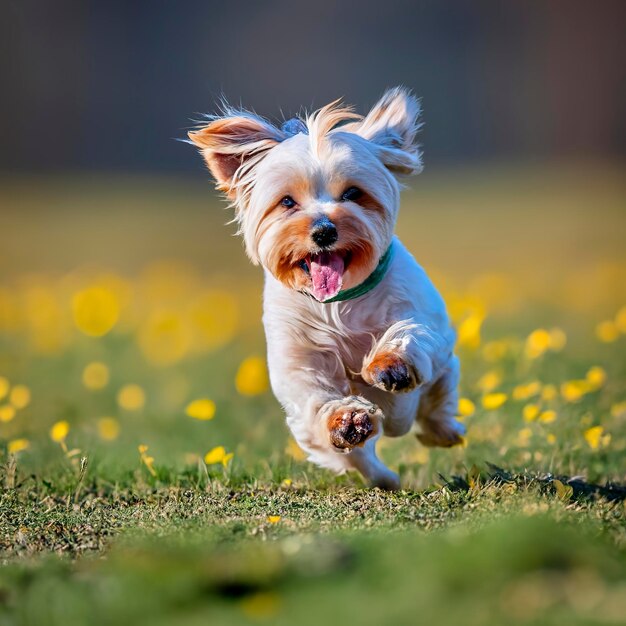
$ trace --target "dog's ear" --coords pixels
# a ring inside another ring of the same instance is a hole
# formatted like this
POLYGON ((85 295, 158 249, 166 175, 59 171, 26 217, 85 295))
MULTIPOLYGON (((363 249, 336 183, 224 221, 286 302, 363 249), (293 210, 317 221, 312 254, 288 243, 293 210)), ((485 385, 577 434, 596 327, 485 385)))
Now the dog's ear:
POLYGON ((273 147, 285 138, 282 131, 260 117, 245 111, 232 111, 223 116, 213 118, 206 126, 187 134, 191 142, 197 146, 217 184, 217 188, 226 194, 230 199, 234 199, 236 194, 235 185, 236 172, 245 165, 253 166, 273 147))
POLYGON ((421 113, 419 102, 406 88, 396 87, 386 91, 384 95, 361 122, 353 124, 350 130, 367 139, 376 146, 378 155, 387 168, 398 174, 412 174, 419 173, 422 169, 422 165, 420 152, 415 142, 416 135, 420 128, 419 118, 421 113))

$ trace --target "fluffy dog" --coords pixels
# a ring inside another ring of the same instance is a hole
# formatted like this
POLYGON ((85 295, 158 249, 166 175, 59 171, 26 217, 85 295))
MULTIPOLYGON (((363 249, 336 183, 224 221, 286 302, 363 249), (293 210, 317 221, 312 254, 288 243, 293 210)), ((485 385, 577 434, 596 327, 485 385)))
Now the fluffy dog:
POLYGON ((454 352, 455 335, 443 301, 426 274, 394 234, 399 207, 401 185, 397 177, 419 173, 423 167, 415 140, 419 125, 419 103, 406 89, 391 88, 364 118, 335 101, 303 119, 295 118, 278 127, 252 113, 228 108, 188 135, 201 152, 219 188, 233 204, 249 258, 265 269, 264 318, 271 387, 285 410, 292 435, 311 461, 337 472, 356 469, 373 485, 389 489, 399 488, 399 478, 376 457, 375 443, 381 435, 402 436, 416 424, 420 441, 427 446, 451 446, 462 442, 463 426, 456 421, 459 364, 454 352))

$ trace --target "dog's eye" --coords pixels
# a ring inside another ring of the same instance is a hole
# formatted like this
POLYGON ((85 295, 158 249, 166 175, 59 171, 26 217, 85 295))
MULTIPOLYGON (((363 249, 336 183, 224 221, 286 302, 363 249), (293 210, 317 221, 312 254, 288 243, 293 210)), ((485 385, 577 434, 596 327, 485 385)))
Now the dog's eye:
POLYGON ((283 207, 287 208, 291 208, 295 207, 297 203, 296 202, 291 196, 287 195, 281 199, 280 203, 283 207))
POLYGON ((355 201, 361 196, 363 192, 358 188, 353 186, 354 187, 350 187, 344 191, 341 197, 341 201, 355 201))

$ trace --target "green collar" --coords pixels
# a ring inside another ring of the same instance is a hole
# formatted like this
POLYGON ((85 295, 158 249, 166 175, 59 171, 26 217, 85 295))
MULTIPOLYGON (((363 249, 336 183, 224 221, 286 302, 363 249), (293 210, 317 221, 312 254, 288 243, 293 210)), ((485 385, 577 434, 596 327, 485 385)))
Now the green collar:
POLYGON ((372 290, 382 281, 388 270, 394 255, 393 241, 381 258, 375 270, 361 283, 349 289, 339 291, 335 296, 320 303, 323 304, 350 300, 361 296, 372 290))

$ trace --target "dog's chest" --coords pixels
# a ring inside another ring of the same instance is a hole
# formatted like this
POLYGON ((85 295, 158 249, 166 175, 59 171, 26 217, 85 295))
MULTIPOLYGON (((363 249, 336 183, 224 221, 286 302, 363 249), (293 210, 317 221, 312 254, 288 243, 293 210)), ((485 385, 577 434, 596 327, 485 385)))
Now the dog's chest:
POLYGON ((320 312, 319 308, 308 321, 314 320, 313 326, 316 331, 311 338, 313 343, 317 342, 321 349, 331 349, 340 359, 348 372, 360 372, 364 358, 372 349, 376 340, 389 325, 386 312, 381 310, 377 312, 345 306, 342 302, 335 305, 325 306, 320 312), (320 342, 320 334, 325 336, 320 342))

